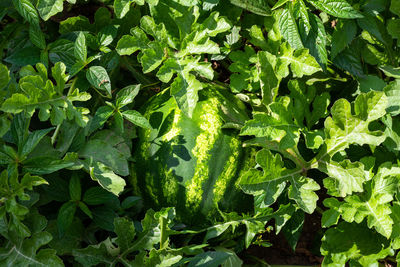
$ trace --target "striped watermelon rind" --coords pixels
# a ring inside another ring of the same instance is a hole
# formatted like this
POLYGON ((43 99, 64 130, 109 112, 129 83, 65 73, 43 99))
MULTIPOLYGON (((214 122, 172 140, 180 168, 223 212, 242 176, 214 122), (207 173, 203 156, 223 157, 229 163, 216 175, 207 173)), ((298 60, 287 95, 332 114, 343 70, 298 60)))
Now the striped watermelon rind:
POLYGON ((228 129, 222 129, 226 115, 222 110, 233 109, 239 111, 245 116, 243 104, 223 89, 213 86, 209 86, 199 92, 199 99, 191 119, 179 110, 176 103, 167 90, 150 99, 144 110, 144 114, 152 126, 154 130, 140 129, 138 133, 139 140, 134 156, 135 162, 132 166, 132 182, 135 193, 142 195, 146 207, 157 208, 172 206, 176 207, 178 216, 185 222, 191 224, 200 224, 213 221, 219 217, 218 208, 227 211, 248 211, 252 209, 252 201, 251 197, 241 192, 237 185, 237 181, 241 171, 247 165, 251 165, 247 158, 250 151, 244 150, 236 132, 228 129))

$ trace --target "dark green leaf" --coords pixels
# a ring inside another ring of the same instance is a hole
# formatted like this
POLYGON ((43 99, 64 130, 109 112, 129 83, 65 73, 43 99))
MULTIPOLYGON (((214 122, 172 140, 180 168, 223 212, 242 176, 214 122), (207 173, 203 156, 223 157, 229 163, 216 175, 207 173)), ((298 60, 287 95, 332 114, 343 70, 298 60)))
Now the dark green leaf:
POLYGON ((230 254, 226 252, 222 251, 208 251, 210 252, 205 252, 198 255, 197 255, 191 259, 188 265, 188 267, 217 267, 224 263, 230 256, 230 254))
POLYGON ((114 223, 114 231, 117 235, 117 238, 115 242, 118 244, 119 248, 123 251, 127 250, 130 247, 133 240, 136 234, 135 232, 135 228, 132 221, 126 218, 115 218, 114 223))
POLYGON ((22 157, 27 156, 30 152, 34 151, 33 150, 47 133, 48 133, 54 129, 55 128, 47 128, 49 129, 45 129, 34 131, 34 132, 29 134, 22 147, 20 153, 22 157))
POLYGON ((0 89, 6 87, 9 82, 10 79, 9 72, 8 68, 4 65, 0 63, 0 89))
POLYGON ((70 226, 71 225, 75 215, 76 207, 77 206, 75 202, 70 201, 65 203, 64 203, 59 210, 57 218, 57 224, 60 236, 63 236, 64 234, 70 226))
POLYGON ((6 246, 1 249, 1 255, 6 255, 6 257, 0 257, 0 265, 5 266, 49 266, 60 267, 64 266, 62 260, 56 255, 56 251, 52 249, 39 249, 43 246, 47 244, 51 241, 52 237, 50 233, 42 231, 34 234, 28 239, 23 239, 16 244, 6 243, 6 246))
POLYGON ((395 14, 399 16, 400 16, 400 4, 399 2, 395 0, 391 0, 390 11, 395 14))
POLYGON ((357 26, 355 22, 352 20, 338 20, 338 22, 336 25, 334 32, 332 36, 332 41, 331 58, 334 58, 349 45, 356 35, 357 30, 357 26))
POLYGON ((69 191, 71 199, 71 200, 75 201, 79 201, 81 198, 81 183, 80 178, 78 175, 74 174, 71 178, 69 184, 69 191))
POLYGON ((238 6, 256 14, 263 16, 269 16, 271 13, 271 11, 267 2, 268 1, 262 0, 243 0, 245 1, 237 0, 230 0, 230 2, 234 5, 238 6))
POLYGON ((87 142, 86 143, 79 152, 80 157, 91 159, 96 162, 100 162, 112 168, 114 172, 119 174, 125 176, 129 174, 129 170, 128 163, 124 154, 115 147, 110 144, 104 140, 98 139, 94 139, 87 142))
POLYGON ((341 18, 361 18, 364 16, 361 14, 352 7, 349 3, 344 0, 307 0, 318 9, 319 9, 331 15, 341 18))
POLYGON ((99 205, 104 204, 111 203, 117 200, 116 196, 102 188, 97 186, 98 187, 92 187, 85 191, 83 198, 83 200, 86 204, 91 205, 99 205))
POLYGON ((34 24, 31 24, 29 28, 29 32, 30 40, 34 45, 41 49, 45 49, 46 47, 46 43, 44 35, 41 30, 41 29, 38 25, 34 24))
POLYGON ((322 266, 342 266, 351 259, 357 262, 361 266, 367 266, 373 264, 377 264, 378 259, 384 258, 391 253, 390 250, 389 241, 382 236, 377 234, 369 229, 364 224, 348 223, 341 222, 337 227, 331 228, 326 232, 322 240, 321 252, 325 257, 322 266))

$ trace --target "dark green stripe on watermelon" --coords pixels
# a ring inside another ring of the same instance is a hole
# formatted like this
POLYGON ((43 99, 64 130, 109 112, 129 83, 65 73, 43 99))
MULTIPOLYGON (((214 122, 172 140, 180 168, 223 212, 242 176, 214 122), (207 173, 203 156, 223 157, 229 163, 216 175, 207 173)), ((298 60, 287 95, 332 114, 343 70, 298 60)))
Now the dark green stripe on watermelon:
POLYGON ((170 206, 176 206, 178 215, 183 221, 190 224, 199 224, 215 220, 218 216, 217 206, 222 210, 248 211, 252 209, 252 201, 250 197, 242 193, 235 184, 244 165, 248 163, 248 155, 244 151, 235 131, 222 128, 226 115, 222 112, 223 107, 241 111, 240 102, 220 89, 207 87, 199 92, 199 101, 193 113, 192 118, 187 117, 178 108, 174 99, 169 95, 169 91, 165 91, 152 98, 145 107, 144 114, 149 120, 154 130, 140 129, 138 133, 139 143, 135 152, 135 163, 132 170, 132 183, 136 192, 142 196, 146 207, 158 208, 170 206))

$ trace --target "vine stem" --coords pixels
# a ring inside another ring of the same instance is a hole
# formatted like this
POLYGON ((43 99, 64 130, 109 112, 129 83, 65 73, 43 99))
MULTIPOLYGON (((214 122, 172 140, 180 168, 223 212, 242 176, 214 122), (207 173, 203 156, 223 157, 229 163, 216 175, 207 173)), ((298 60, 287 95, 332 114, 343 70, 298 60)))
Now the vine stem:
MULTIPOLYGON (((51 144, 54 146, 55 143, 61 127, 61 125, 57 125, 56 129, 51 138, 51 144)), ((73 92, 75 88, 75 84, 77 80, 77 77, 76 77, 74 78, 73 79, 71 85, 68 90, 67 95, 66 97, 62 96, 60 97, 65 98, 66 98, 73 92)))
POLYGON ((55 142, 61 127, 61 124, 59 124, 59 126, 58 124, 54 133, 51 138, 51 143, 54 147, 55 142))

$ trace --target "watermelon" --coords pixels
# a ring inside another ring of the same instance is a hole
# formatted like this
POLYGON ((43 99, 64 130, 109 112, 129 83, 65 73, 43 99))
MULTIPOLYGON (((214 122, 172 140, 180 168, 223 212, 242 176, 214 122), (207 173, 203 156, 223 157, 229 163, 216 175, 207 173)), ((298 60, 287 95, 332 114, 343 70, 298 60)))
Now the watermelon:
POLYGON ((144 115, 149 121, 153 129, 138 129, 138 143, 136 147, 134 156, 135 162, 132 166, 132 182, 135 193, 141 195, 147 208, 176 207, 178 217, 187 224, 200 224, 214 221, 220 216, 218 210, 244 212, 252 209, 252 199, 238 188, 237 181, 242 170, 251 165, 252 161, 247 159, 251 153, 243 148, 235 130, 221 128, 227 122, 237 122, 246 118, 244 105, 224 89, 210 85, 199 92, 199 100, 191 118, 185 115, 178 107, 174 98, 170 96, 168 89, 150 99, 143 109, 144 115))

